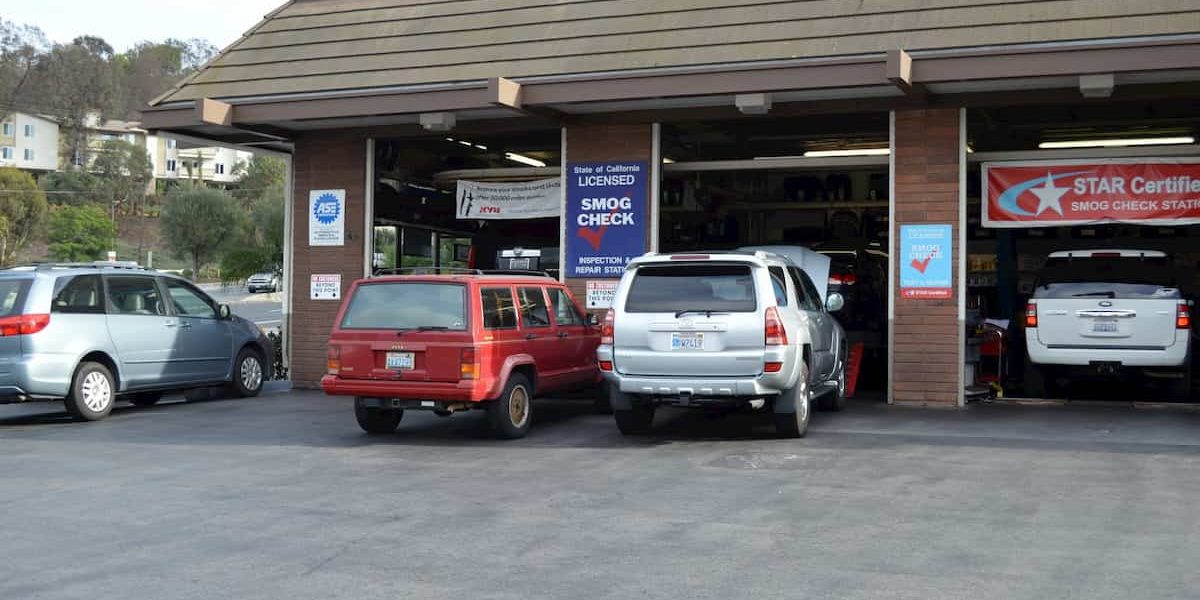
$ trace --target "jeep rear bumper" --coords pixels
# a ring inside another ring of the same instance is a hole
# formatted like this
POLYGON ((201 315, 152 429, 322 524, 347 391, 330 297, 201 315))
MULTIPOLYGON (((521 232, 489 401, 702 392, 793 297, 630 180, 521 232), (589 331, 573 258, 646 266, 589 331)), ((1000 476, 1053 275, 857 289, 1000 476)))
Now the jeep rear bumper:
POLYGON ((456 382, 428 382, 348 379, 326 374, 321 381, 321 387, 326 394, 331 395, 377 398, 448 401, 457 402, 483 402, 492 398, 494 394, 477 380, 467 380, 456 382))

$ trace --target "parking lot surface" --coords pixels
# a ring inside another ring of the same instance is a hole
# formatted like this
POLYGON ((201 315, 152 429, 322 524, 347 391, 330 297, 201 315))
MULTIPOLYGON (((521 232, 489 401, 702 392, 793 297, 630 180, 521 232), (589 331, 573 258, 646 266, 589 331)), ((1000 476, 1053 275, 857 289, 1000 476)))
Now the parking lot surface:
POLYGON ((147 409, 120 406, 106 422, 69 423, 58 405, 0 406, 0 598, 289 598, 865 598, 914 599, 961 598, 1195 598, 1199 586, 1200 412, 1107 406, 1032 407, 991 404, 954 412, 853 404, 845 414, 817 413, 806 440, 775 440, 766 420, 663 413, 653 436, 621 438, 610 417, 592 415, 587 401, 543 401, 530 437, 509 443, 490 439, 481 412, 444 419, 428 414, 407 414, 396 436, 368 437, 355 425, 349 400, 296 391, 252 399, 163 404, 147 409))

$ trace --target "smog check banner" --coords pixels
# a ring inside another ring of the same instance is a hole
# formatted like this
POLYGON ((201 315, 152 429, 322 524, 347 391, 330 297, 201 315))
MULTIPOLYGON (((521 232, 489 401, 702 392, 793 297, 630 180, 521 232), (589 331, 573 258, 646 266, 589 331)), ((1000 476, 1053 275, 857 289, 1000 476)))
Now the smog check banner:
POLYGON ((646 221, 649 173, 649 165, 643 162, 604 162, 600 163, 569 163, 567 169, 566 266, 566 277, 618 278, 622 275, 628 262, 645 253, 646 221))
POLYGON ((987 163, 983 165, 983 225, 992 228, 1014 228, 1045 227, 1109 223, 1126 223, 1156 225, 1180 225, 1200 223, 1200 158, 1164 159, 1146 158, 1142 159, 1104 159, 1085 161, 1052 161, 987 163))

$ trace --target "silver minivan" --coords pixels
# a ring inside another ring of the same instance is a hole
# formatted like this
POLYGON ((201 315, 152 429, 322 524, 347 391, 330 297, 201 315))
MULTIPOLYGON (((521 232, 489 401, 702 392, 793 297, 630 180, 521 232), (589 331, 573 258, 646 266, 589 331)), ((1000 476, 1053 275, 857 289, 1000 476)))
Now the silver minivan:
POLYGON ((70 414, 82 420, 98 420, 108 416, 118 395, 140 406, 157 403, 165 391, 223 385, 239 396, 255 396, 271 376, 272 343, 252 322, 230 314, 229 306, 221 305, 183 278, 119 263, 23 266, 0 271, 0 403, 63 399, 70 414))
POLYGON ((814 399, 832 409, 841 409, 845 395, 846 340, 843 330, 831 313, 841 309, 843 298, 833 293, 825 303, 809 275, 785 256, 762 251, 706 252, 664 255, 648 254, 631 261, 619 284, 612 309, 607 313, 597 354, 601 370, 609 383, 610 399, 618 428, 627 435, 648 432, 658 405, 695 408, 771 410, 779 435, 786 437, 803 437, 810 419, 810 402, 814 399))

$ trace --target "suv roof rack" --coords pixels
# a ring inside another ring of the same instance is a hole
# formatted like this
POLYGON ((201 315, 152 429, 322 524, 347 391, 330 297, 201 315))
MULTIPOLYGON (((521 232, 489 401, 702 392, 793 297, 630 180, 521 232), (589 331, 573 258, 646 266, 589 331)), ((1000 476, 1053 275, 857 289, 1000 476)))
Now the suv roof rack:
POLYGON ((471 268, 446 267, 422 266, 420 267, 407 267, 401 268, 379 269, 375 271, 375 275, 404 275, 406 274, 421 275, 457 274, 476 275, 484 274, 482 270, 471 268))
POLYGON ((116 269, 139 270, 143 271, 149 270, 134 261, 96 261, 92 262, 58 262, 36 263, 11 267, 9 269, 21 269, 26 270, 33 269, 39 271, 55 269, 85 269, 89 268, 102 269, 116 269))
POLYGON ((554 278, 556 277, 547 271, 500 269, 494 269, 490 270, 485 270, 481 272, 482 274, 493 275, 522 275, 537 276, 550 278, 554 278))

